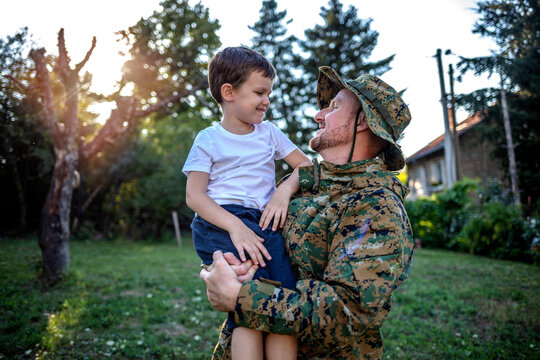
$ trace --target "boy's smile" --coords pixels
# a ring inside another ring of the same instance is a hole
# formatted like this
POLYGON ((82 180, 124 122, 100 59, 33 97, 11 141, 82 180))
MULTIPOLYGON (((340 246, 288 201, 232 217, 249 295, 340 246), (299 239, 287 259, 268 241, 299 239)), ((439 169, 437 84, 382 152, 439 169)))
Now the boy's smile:
POLYGON ((222 126, 229 131, 238 134, 246 134, 253 130, 253 124, 259 124, 263 121, 264 113, 268 110, 270 103, 269 96, 272 91, 273 80, 264 76, 262 72, 258 71, 253 71, 245 82, 237 88, 232 90, 231 95, 228 100, 225 100, 222 105, 224 114, 222 126))

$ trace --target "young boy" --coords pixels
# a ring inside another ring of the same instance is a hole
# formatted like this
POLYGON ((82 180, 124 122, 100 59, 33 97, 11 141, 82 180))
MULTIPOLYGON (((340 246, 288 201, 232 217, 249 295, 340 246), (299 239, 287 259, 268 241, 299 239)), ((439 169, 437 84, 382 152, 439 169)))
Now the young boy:
MULTIPOLYGON (((274 230, 284 225, 290 196, 299 188, 298 166, 312 165, 308 158, 272 123, 263 121, 264 114, 270 104, 269 98, 276 74, 275 70, 268 60, 253 50, 243 47, 224 48, 209 62, 208 77, 211 94, 224 112, 221 122, 200 132, 197 136, 182 171, 188 176, 186 192, 186 200, 189 207, 197 213, 192 224, 194 246, 204 264, 212 264, 213 251, 233 252, 240 260, 245 261, 249 258, 259 267, 254 277, 280 281, 284 287, 294 288, 296 283, 280 234, 274 230), (284 159, 294 170, 292 175, 275 190, 275 163, 276 159, 284 159), (266 227, 272 223, 272 229, 266 227)), ((233 331, 232 344, 232 359, 262 359, 264 352, 267 359, 296 359, 297 348, 296 339, 291 336, 271 334, 266 335, 264 346, 262 333, 255 330, 239 327, 234 324, 234 317, 230 314, 226 325, 233 331)))

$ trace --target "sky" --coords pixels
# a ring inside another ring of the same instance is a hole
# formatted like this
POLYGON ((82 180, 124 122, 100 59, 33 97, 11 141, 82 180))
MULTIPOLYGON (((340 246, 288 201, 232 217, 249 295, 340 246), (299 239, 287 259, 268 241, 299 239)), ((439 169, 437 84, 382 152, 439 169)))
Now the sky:
MULTIPOLYGON (((434 56, 439 47, 444 53, 448 48, 454 55, 443 55, 443 65, 447 92, 449 91, 448 76, 448 65, 458 63, 458 55, 468 57, 489 55, 496 47, 490 39, 482 39, 471 31, 478 16, 474 11, 476 0, 341 0, 345 11, 351 4, 358 9, 358 16, 363 19, 372 18, 371 29, 379 32, 378 43, 369 61, 375 61, 395 54, 391 70, 380 77, 398 90, 406 90, 403 96, 411 111, 412 119, 400 144, 406 156, 410 156, 444 132, 443 111, 440 101, 441 93, 436 60, 434 56)), ((91 45, 92 35, 97 37, 97 46, 92 56, 84 69, 93 74, 93 88, 97 91, 110 91, 120 77, 120 68, 125 59, 117 54, 123 49, 114 32, 133 26, 142 17, 147 17, 159 8, 159 0, 27 0, 9 1, 5 0, 0 13, 0 38, 14 34, 19 28, 27 26, 35 41, 46 49, 48 53, 57 54, 57 35, 62 26, 65 30, 66 46, 74 64, 81 61, 91 45)), ((219 21, 221 28, 218 32, 223 46, 250 45, 254 33, 247 28, 258 20, 262 0, 200 0, 209 9, 211 18, 219 21)), ((292 19, 289 29, 290 33, 302 38, 305 29, 312 28, 316 23, 321 24, 320 8, 328 4, 328 0, 278 0, 278 11, 287 10, 287 19, 292 19)), ((497 86, 498 78, 478 78, 470 74, 454 85, 455 93, 466 93, 488 86, 497 86)), ((457 121, 465 120, 468 114, 461 110, 457 112, 457 121)), ((109 110, 102 110, 107 118, 109 110)), ((190 0, 193 5, 200 1, 190 0)), ((313 109, 317 105, 314 98, 313 109)))

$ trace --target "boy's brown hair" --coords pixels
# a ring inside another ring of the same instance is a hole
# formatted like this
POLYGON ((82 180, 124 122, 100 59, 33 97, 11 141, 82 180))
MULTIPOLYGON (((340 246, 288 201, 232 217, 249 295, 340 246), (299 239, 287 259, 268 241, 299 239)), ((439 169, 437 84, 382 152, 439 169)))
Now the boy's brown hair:
POLYGON ((276 76, 276 72, 273 66, 264 56, 253 50, 246 47, 241 46, 239 47, 228 47, 218 52, 211 60, 208 66, 208 82, 212 96, 219 105, 224 101, 221 95, 221 87, 227 83, 231 84, 233 88, 237 88, 245 82, 253 71, 258 71, 262 72, 264 76, 273 80, 276 76))

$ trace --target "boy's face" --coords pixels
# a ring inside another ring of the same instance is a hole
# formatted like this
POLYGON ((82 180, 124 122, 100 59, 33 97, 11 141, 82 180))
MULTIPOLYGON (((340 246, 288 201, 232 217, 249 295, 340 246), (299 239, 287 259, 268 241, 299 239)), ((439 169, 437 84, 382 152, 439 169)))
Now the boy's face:
POLYGON ((247 80, 237 88, 233 90, 233 100, 229 103, 228 110, 234 119, 245 124, 258 124, 262 122, 264 115, 270 104, 269 97, 274 81, 269 78, 264 76, 262 72, 258 71, 252 71, 247 80))

